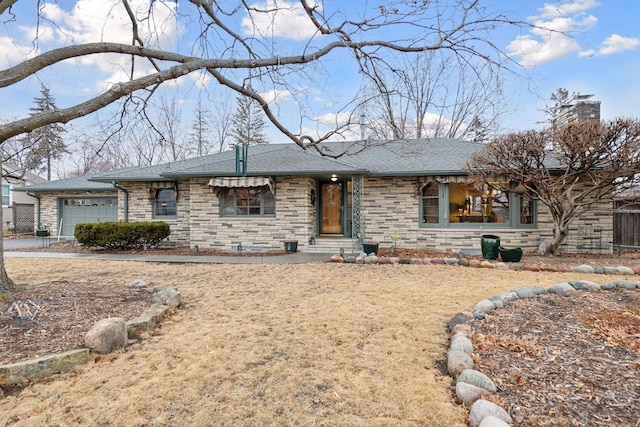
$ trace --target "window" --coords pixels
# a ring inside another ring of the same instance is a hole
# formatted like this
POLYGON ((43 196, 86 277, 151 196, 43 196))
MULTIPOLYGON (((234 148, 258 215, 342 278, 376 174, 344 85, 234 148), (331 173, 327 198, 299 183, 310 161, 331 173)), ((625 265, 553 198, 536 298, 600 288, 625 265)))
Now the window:
POLYGON ((535 223, 533 222, 534 204, 534 200, 526 195, 521 195, 523 196, 519 196, 520 212, 519 219, 519 223, 522 225, 529 225, 535 223))
POLYGON ((246 187, 226 188, 222 190, 221 197, 221 216, 270 216, 275 215, 275 199, 268 186, 260 187, 246 187))
POLYGON ((157 218, 170 217, 177 217, 176 194, 174 189, 157 189, 156 192, 156 196, 153 202, 153 216, 157 218))
POLYGON ((426 224, 438 224, 440 215, 439 210, 439 200, 438 183, 432 182, 425 185, 422 190, 422 222, 426 224))
POLYGON ((8 185, 4 185, 3 183, 2 188, 2 206, 9 206, 11 201, 10 198, 10 186, 8 185))
POLYGON ((508 183, 500 182, 474 183, 456 183, 440 184, 436 182, 429 182, 422 188, 421 197, 421 218, 422 226, 472 228, 486 225, 498 227, 518 227, 535 225, 535 201, 528 196, 516 194, 508 183))

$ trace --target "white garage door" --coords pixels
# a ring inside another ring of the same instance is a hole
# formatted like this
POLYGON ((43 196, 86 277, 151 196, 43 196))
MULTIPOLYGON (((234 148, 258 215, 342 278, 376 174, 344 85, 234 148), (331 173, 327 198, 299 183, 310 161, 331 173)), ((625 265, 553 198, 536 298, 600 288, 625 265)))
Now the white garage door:
POLYGON ((117 197, 104 197, 102 198, 67 198, 61 199, 61 207, 62 235, 67 236, 73 236, 75 225, 79 223, 89 223, 100 222, 117 221, 117 197))

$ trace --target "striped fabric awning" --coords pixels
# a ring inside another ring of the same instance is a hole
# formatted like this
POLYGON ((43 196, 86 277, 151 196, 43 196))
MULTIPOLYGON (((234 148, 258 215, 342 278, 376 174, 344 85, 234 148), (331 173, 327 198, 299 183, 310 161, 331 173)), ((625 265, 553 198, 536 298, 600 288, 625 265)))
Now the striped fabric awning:
POLYGON ((271 193, 275 194, 275 183, 272 178, 268 177, 214 177, 208 182, 208 186, 215 188, 240 188, 259 187, 268 186, 271 193))

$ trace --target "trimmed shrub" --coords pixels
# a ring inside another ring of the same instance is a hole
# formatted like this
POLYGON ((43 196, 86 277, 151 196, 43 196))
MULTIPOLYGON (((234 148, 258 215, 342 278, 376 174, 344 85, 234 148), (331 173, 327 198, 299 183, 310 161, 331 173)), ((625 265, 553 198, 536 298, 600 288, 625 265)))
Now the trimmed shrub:
POLYGON ((101 222, 99 223, 89 223, 77 224, 74 231, 74 235, 78 242, 88 247, 97 247, 123 249, 140 248, 145 245, 154 246, 169 236, 170 232, 170 228, 168 224, 164 222, 101 222))

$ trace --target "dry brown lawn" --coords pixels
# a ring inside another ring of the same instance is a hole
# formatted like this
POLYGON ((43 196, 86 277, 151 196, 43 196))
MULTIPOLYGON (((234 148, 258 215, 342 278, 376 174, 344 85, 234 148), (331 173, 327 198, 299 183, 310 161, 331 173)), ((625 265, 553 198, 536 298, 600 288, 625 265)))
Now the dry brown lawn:
MULTIPOLYGON (((432 265, 400 265, 364 266, 337 264, 278 265, 208 265, 7 258, 7 270, 17 283, 30 284, 60 281, 121 287, 140 277, 152 285, 172 285, 180 288, 185 305, 153 335, 121 352, 99 357, 71 372, 0 397, 0 426, 64 425, 129 426, 177 426, 241 425, 458 426, 465 425, 466 410, 453 402, 451 379, 441 372, 448 339, 444 325, 457 311, 471 310, 478 300, 521 286, 547 286, 585 276, 571 273, 538 273, 488 270, 432 265)), ((601 282, 619 278, 612 276, 588 277, 601 282)))

